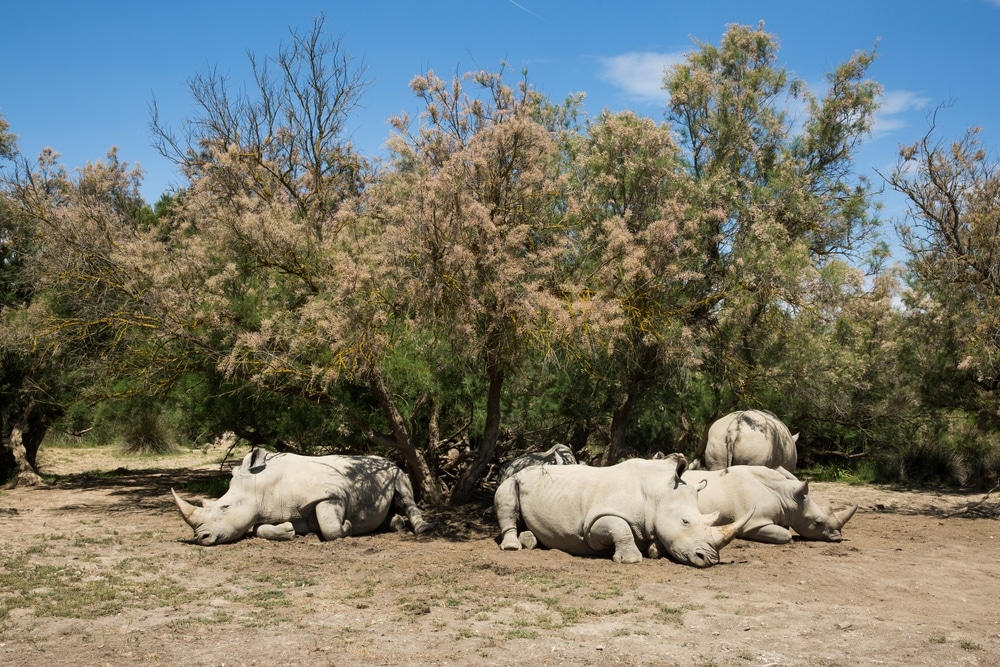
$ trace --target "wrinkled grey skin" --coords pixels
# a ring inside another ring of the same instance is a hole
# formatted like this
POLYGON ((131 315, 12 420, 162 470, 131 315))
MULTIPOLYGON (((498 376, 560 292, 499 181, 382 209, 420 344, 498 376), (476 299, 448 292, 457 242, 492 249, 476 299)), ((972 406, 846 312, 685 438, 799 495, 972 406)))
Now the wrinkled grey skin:
POLYGON ((644 555, 655 558, 666 554, 677 562, 706 568, 719 562, 719 550, 735 537, 752 513, 727 526, 714 526, 718 514, 703 514, 698 510, 697 489, 680 481, 679 471, 687 467, 683 455, 673 454, 662 460, 633 459, 608 468, 577 465, 529 466, 509 477, 495 492, 494 506, 501 533, 501 549, 532 548, 538 544, 582 556, 610 556, 614 562, 639 563, 644 555))
MULTIPOLYGON (((316 533, 325 540, 368 533, 385 524, 393 504, 406 515, 416 534, 430 531, 433 527, 424 521, 415 503, 412 487, 408 476, 392 462, 377 456, 333 456, 311 457, 253 449, 233 471, 228 492, 216 501, 205 500, 199 508, 183 500, 172 490, 175 502, 184 520, 193 530, 196 543, 207 546, 236 541, 252 531, 254 535, 273 540, 292 540, 296 534, 316 533)), ((398 515, 391 522, 393 529, 399 529, 406 523, 398 515)))
POLYGON ((557 444, 544 452, 529 453, 515 459, 501 466, 498 477, 498 486, 514 474, 529 466, 538 465, 574 465, 579 464, 570 446, 562 444, 557 444))
POLYGON ((714 471, 686 470, 682 476, 683 481, 694 485, 707 483, 705 489, 698 494, 699 508, 704 512, 719 512, 721 522, 744 514, 747 508, 756 507, 753 516, 739 532, 738 536, 742 539, 781 544, 790 542, 793 538, 790 528, 805 539, 835 542, 843 540, 841 530, 857 509, 857 504, 839 513, 816 502, 810 497, 808 482, 799 480, 783 468, 773 469, 761 466, 733 466, 724 470, 714 471))
POLYGON ((771 412, 763 410, 745 410, 731 413, 714 422, 709 429, 704 448, 691 465, 691 469, 719 470, 735 465, 758 465, 774 468, 782 467, 794 473, 797 463, 797 452, 796 445, 798 434, 792 435, 788 428, 771 412))

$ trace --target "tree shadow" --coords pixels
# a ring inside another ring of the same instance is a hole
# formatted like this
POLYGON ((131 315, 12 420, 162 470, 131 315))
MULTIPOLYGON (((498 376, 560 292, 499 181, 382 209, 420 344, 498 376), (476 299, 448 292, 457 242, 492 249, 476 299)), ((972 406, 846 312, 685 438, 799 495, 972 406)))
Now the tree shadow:
MULTIPOLYGON (((167 506, 174 506, 169 492, 172 488, 179 489, 195 487, 207 488, 230 477, 227 471, 216 469, 151 468, 145 469, 135 469, 121 467, 108 471, 90 471, 81 473, 47 476, 48 484, 39 491, 68 492, 83 492, 106 491, 108 501, 100 503, 102 510, 112 512, 160 512, 167 506)), ((62 511, 94 511, 93 503, 71 503, 57 508, 62 511)))

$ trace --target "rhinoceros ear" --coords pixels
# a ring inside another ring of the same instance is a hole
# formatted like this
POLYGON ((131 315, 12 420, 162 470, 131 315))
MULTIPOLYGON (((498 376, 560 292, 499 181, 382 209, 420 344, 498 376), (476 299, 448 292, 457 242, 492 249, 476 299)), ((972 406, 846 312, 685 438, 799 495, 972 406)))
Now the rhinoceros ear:
POLYGON ((685 472, 688 467, 688 463, 686 458, 683 454, 677 453, 675 458, 676 464, 676 473, 675 473, 678 478, 685 472))
POLYGON ((254 448, 249 455, 249 461, 248 470, 254 470, 264 465, 267 457, 267 451, 260 448, 254 448))

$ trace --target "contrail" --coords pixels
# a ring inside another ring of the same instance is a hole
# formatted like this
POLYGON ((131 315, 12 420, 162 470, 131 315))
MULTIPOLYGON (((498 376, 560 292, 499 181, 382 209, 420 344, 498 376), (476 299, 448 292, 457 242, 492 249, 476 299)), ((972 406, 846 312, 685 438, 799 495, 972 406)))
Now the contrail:
POLYGON ((511 4, 529 14, 541 20, 543 18, 538 15, 517 2, 513 0, 508 0, 511 4))

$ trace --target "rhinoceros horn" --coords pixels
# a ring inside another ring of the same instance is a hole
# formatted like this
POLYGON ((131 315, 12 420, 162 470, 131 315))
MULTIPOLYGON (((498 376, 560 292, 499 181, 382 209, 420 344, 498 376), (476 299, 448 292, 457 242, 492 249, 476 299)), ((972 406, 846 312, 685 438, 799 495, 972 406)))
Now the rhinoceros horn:
POLYGON ((754 505, 743 518, 732 523, 721 526, 714 527, 713 531, 716 537, 714 541, 713 546, 717 551, 721 549, 737 537, 739 533, 752 517, 756 509, 756 505, 754 505))
POLYGON ((851 507, 840 512, 831 511, 830 513, 834 518, 830 522, 832 528, 839 530, 851 519, 858 507, 858 505, 856 504, 851 507))
POLYGON ((183 518, 188 525, 194 528, 198 525, 197 516, 201 509, 180 498, 172 488, 171 490, 174 500, 183 518))

